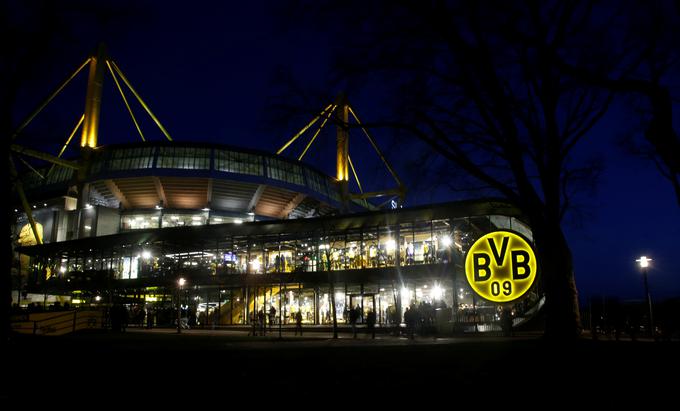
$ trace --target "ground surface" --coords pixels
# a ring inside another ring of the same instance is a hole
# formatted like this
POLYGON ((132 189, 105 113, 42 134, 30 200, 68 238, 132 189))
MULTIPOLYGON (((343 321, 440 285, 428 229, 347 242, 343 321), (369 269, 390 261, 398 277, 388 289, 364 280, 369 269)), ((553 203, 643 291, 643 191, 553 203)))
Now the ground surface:
POLYGON ((64 337, 20 338, 10 342, 1 399, 12 401, 38 395, 38 399, 58 398, 71 400, 91 398, 119 400, 137 398, 188 401, 223 401, 250 393, 266 403, 282 398, 307 399, 317 396, 327 399, 362 398, 433 402, 439 397, 451 401, 458 400, 509 401, 516 405, 537 400, 539 394, 555 393, 575 401, 626 400, 662 401, 676 396, 680 379, 680 342, 594 340, 585 338, 570 342, 554 343, 530 334, 508 338, 496 336, 466 336, 454 338, 418 337, 414 340, 384 335, 374 340, 362 334, 356 339, 344 332, 337 341, 326 333, 307 333, 302 338, 285 331, 281 340, 276 331, 265 336, 250 337, 246 331, 186 331, 179 335, 169 329, 145 330, 129 329, 125 334, 91 333, 64 337))

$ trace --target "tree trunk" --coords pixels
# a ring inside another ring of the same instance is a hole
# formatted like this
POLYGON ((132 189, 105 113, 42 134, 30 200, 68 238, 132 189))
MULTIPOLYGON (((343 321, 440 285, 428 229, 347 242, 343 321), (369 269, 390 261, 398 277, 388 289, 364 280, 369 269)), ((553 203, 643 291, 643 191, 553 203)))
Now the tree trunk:
POLYGON ((546 298, 545 303, 546 317, 545 336, 549 338, 561 339, 578 337, 582 329, 581 325, 577 291, 574 277, 572 257, 569 247, 559 224, 547 222, 545 218, 531 218, 533 233, 536 245, 537 257, 546 298))

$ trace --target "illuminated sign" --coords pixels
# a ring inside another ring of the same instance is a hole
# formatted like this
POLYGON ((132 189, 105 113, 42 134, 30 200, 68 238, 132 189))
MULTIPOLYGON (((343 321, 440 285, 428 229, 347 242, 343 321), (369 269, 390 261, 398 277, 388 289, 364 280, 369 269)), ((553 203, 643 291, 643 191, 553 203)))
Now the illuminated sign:
POLYGON ((509 302, 517 299, 528 291, 536 278, 537 268, 535 253, 527 240, 519 234, 509 231, 495 231, 479 238, 472 246, 466 255, 465 264, 465 272, 468 281, 473 290, 483 298, 495 302, 509 302))

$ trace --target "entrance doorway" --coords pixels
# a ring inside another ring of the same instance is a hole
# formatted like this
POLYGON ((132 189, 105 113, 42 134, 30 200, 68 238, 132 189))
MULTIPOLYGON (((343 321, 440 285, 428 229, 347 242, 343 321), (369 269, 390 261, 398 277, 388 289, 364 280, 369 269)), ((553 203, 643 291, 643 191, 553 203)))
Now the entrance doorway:
POLYGON ((372 311, 377 314, 376 299, 376 295, 373 293, 366 294, 349 294, 349 308, 356 308, 358 305, 360 310, 360 315, 358 319, 358 323, 365 323, 368 313, 372 311))

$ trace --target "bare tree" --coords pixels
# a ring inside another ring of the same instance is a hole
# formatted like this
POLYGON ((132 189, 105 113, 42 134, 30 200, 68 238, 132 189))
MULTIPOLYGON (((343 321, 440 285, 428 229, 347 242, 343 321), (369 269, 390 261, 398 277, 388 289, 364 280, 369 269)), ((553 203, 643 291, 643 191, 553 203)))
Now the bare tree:
MULTIPOLYGON (((602 7, 587 1, 509 2, 475 1, 389 2, 306 5, 317 21, 342 21, 335 29, 342 31, 342 44, 336 45, 338 84, 371 84, 378 81, 392 105, 380 121, 369 122, 369 127, 387 127, 411 134, 427 145, 433 154, 443 157, 449 170, 462 170, 477 181, 476 188, 494 191, 518 205, 530 220, 540 261, 546 298, 546 335, 556 337, 577 336, 581 328, 571 252, 561 226, 581 183, 591 181, 598 175, 599 167, 574 161, 573 149, 585 139, 592 138, 590 131, 607 112, 623 84, 613 84, 600 73, 626 73, 632 62, 627 50, 608 50, 614 47, 607 38, 596 37, 611 28, 600 25, 629 12, 628 5, 606 4, 602 7), (588 78, 594 65, 582 66, 584 59, 596 56, 598 79, 588 78), (615 66, 601 59, 617 51, 620 65, 615 66), (609 52, 597 57, 603 48, 609 52)), ((656 117, 664 126, 668 125, 668 102, 648 83, 647 96, 664 106, 656 117)), ((673 159, 662 161, 672 169, 673 159)))

